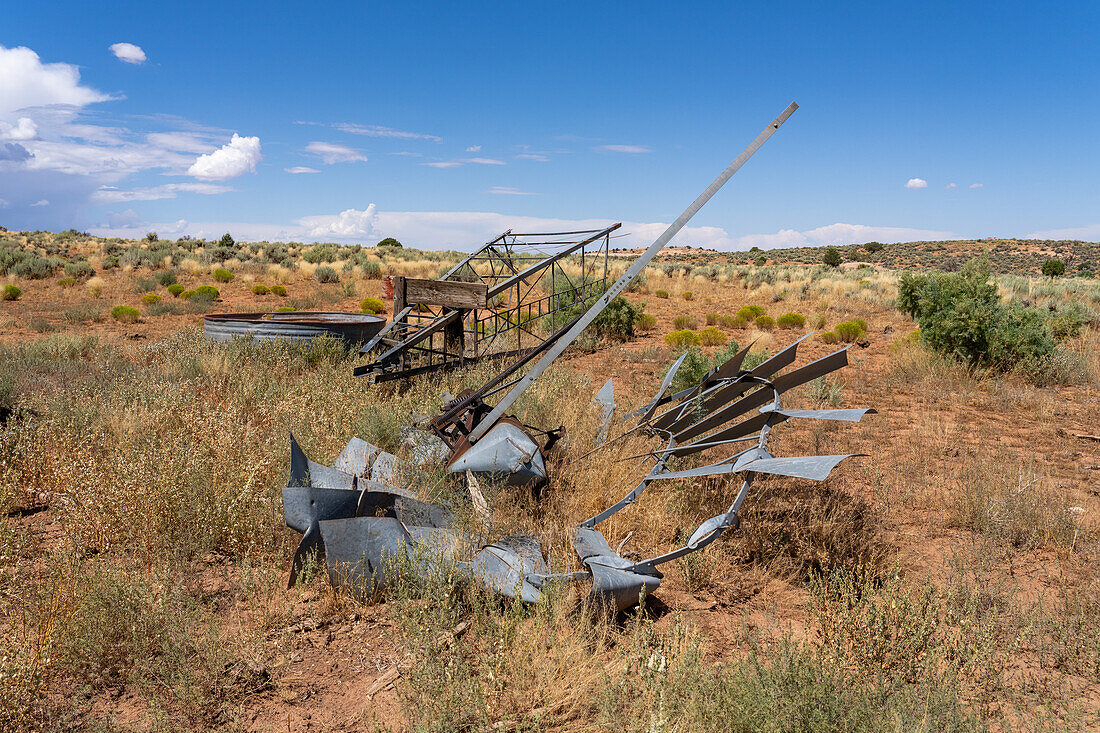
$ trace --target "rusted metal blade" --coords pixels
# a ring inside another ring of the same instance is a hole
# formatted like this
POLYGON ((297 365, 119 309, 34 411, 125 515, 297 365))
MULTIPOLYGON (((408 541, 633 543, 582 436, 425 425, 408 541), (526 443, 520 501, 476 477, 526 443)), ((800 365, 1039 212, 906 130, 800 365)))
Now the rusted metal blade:
POLYGON ((754 392, 711 413, 695 423, 685 417, 670 429, 681 428, 676 434, 677 443, 682 443, 717 427, 755 408, 761 407, 773 399, 776 395, 843 367, 847 364, 847 349, 843 349, 791 371, 772 380, 770 387, 766 385, 754 392))

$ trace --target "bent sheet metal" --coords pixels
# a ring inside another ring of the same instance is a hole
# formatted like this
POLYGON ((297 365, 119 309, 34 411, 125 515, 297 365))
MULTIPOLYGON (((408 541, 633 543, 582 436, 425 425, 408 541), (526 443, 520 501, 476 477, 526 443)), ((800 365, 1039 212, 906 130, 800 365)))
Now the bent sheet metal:
MULTIPOLYGON (((366 478, 384 452, 358 439, 351 441, 331 468, 309 460, 291 436, 291 471, 284 494, 286 524, 303 534, 292 568, 291 584, 312 552, 324 560, 332 584, 365 593, 392 582, 392 562, 399 557, 415 558, 414 569, 425 575, 451 567, 502 595, 537 603, 548 584, 585 582, 593 602, 622 611, 661 586, 660 565, 701 550, 739 525, 738 512, 755 477, 764 474, 824 481, 841 462, 855 454, 779 457, 767 448, 773 428, 792 418, 856 423, 874 409, 783 409, 781 395, 821 375, 823 363, 830 373, 848 363, 846 349, 777 376, 777 372, 796 361, 797 342, 749 372, 738 368, 745 354, 739 353, 691 387, 667 398, 664 383, 627 433, 642 431, 662 438, 662 446, 637 457, 653 463, 647 474, 618 502, 575 526, 572 541, 582 570, 553 573, 536 536, 514 534, 477 548, 474 537, 454 529, 450 509, 420 500, 408 490, 366 478), (704 521, 681 546, 642 560, 630 561, 613 550, 597 526, 639 500, 652 482, 737 474, 742 481, 727 510, 704 521), (669 466, 672 456, 708 450, 710 455, 747 440, 751 446, 700 466, 679 470, 669 466)), ((502 451, 496 477, 501 483, 524 469, 537 453, 517 439, 515 446, 502 451)), ((605 386, 597 402, 604 407, 610 389, 605 386)))

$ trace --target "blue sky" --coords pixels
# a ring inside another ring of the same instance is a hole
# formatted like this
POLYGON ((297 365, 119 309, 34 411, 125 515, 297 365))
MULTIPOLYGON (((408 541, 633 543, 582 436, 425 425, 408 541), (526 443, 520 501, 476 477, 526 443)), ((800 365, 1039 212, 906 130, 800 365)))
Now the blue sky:
POLYGON ((10 5, 0 28, 0 223, 12 229, 86 229, 100 233, 216 236, 227 230, 242 239, 275 238, 369 243, 391 234, 413 246, 470 248, 501 230, 625 221, 625 244, 647 244, 790 100, 801 109, 699 215, 677 241, 724 249, 962 236, 1055 236, 1100 240, 1098 4, 1092 3, 769 3, 546 3, 234 4, 193 2, 177 8, 148 3, 62 3, 10 5))

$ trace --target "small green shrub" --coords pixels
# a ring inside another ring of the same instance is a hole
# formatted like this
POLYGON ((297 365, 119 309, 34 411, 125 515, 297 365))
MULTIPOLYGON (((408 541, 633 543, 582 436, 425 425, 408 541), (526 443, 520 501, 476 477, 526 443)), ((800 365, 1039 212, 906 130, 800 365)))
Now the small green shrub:
POLYGON ((776 319, 776 323, 780 328, 785 329, 802 328, 806 322, 805 316, 794 312, 789 312, 782 315, 776 319))
POLYGON ((185 289, 183 285, 178 283, 174 283, 167 286, 168 292, 175 297, 179 297, 183 293, 185 289))
POLYGON ((196 302, 211 302, 219 299, 220 294, 217 288, 209 285, 202 285, 192 291, 189 300, 196 302))
POLYGON ((1059 277, 1064 275, 1065 271, 1065 262, 1059 259, 1047 259, 1041 267, 1041 271, 1044 276, 1052 277, 1059 277))
POLYGON ((283 285, 277 284, 270 287, 270 292, 280 297, 287 297, 287 290, 283 285))
POLYGON ((673 322, 674 328, 678 330, 690 329, 693 330, 698 327, 698 321, 694 316, 686 315, 680 315, 675 318, 673 322))
POLYGON ((705 324, 708 326, 712 326, 717 325, 719 317, 719 313, 709 312, 705 314, 705 324))
POLYGON ((668 346, 676 350, 683 350, 693 346, 700 346, 700 338, 695 332, 689 329, 681 329, 669 333, 665 335, 665 341, 668 346))
POLYGON ((113 319, 122 323, 134 323, 138 321, 140 317, 140 311, 133 307, 123 305, 119 305, 112 308, 110 312, 113 319))
POLYGON ((824 315, 819 315, 815 317, 814 326, 815 330, 820 330, 826 328, 826 319, 824 315))
POLYGON ((275 312, 294 312, 295 308, 288 306, 281 306, 277 308, 276 307, 275 312))
POLYGON ((825 250, 821 261, 827 266, 832 267, 838 267, 842 262, 842 257, 839 250, 835 247, 830 247, 825 250))
POLYGON ((707 327, 698 333, 699 339, 702 346, 717 346, 725 344, 728 338, 723 332, 713 327, 707 327))
POLYGON ((3 289, 3 292, 0 298, 5 301, 14 301, 19 299, 22 294, 22 290, 17 286, 10 284, 6 284, 3 289))
POLYGON ((212 274, 215 281, 222 283, 229 283, 236 277, 233 273, 223 268, 216 268, 212 274))
POLYGON ((731 329, 742 328, 746 325, 745 321, 736 317, 722 314, 717 318, 717 324, 723 328, 731 329))
POLYGON ((360 303, 361 310, 363 313, 374 314, 379 314, 387 312, 384 302, 378 298, 370 297, 365 297, 360 303))
POLYGON ((314 273, 314 279, 320 283, 338 283, 340 279, 338 273, 333 267, 323 266, 322 267, 318 267, 314 273))
POLYGON ((381 268, 380 263, 369 260, 368 261, 362 262, 360 266, 362 268, 363 276, 367 279, 377 279, 381 278, 381 268))
POLYGON ((303 252, 302 258, 307 262, 314 264, 335 262, 338 257, 337 245, 331 243, 317 244, 303 252))
POLYGON ((694 294, 690 291, 686 291, 681 295, 685 301, 694 301, 694 294))
POLYGON ((142 302, 148 305, 151 305, 157 303, 161 300, 161 296, 156 293, 146 293, 141 297, 142 302))
POLYGON ((835 344, 840 342, 840 338, 835 332, 831 331, 828 331, 821 333, 819 337, 823 343, 830 344, 835 344))
POLYGON ((88 262, 82 260, 78 260, 64 264, 64 272, 68 277, 79 280, 89 278, 94 275, 94 270, 88 262))
POLYGON ((600 341, 622 342, 634 338, 634 327, 638 317, 643 313, 644 304, 635 305, 621 296, 616 296, 597 317, 585 332, 600 341))
POLYGON ((757 305, 746 305, 739 309, 736 314, 736 317, 746 322, 752 322, 757 318, 766 314, 765 308, 757 305))
POLYGON ((754 322, 757 327, 762 330, 773 330, 776 325, 775 319, 767 315, 757 316, 754 322))
POLYGON ((669 293, 664 290, 656 290, 653 295, 659 299, 669 299, 669 293))
POLYGON ((635 330, 639 332, 648 332, 653 330, 656 326, 656 318, 652 314, 642 313, 638 315, 635 321, 635 330))
POLYGON ((266 285, 260 284, 256 284, 251 287, 251 292, 255 295, 261 296, 266 295, 271 291, 266 285))
POLYGON ((166 270, 157 273, 154 277, 161 286, 170 287, 178 282, 177 273, 173 270, 166 270))
POLYGON ((74 287, 77 283, 77 279, 70 277, 66 277, 58 281, 58 285, 63 288, 70 288, 74 287))
POLYGON ((866 330, 865 323, 858 318, 838 323, 833 329, 839 340, 848 343, 854 342, 866 336, 866 330))
POLYGON ((180 293, 179 297, 185 300, 190 300, 193 296, 196 290, 185 290, 180 293))

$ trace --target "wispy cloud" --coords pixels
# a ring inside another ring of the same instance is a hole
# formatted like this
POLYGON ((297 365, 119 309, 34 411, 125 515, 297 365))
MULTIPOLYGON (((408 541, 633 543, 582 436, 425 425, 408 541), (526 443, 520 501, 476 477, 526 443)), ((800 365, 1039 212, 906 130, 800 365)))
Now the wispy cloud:
POLYGON ((980 183, 973 183, 968 186, 968 188, 973 189, 977 189, 982 188, 984 184, 980 183))
POLYGON ((474 157, 469 158, 462 158, 443 161, 437 161, 422 163, 424 165, 436 168, 452 168, 459 167, 465 164, 490 165, 495 165, 502 166, 507 164, 503 161, 490 158, 474 157))
POLYGON ((348 122, 324 123, 305 121, 295 121, 295 124, 327 127, 347 133, 377 138, 385 138, 415 140, 424 140, 434 142, 442 142, 442 138, 436 135, 407 131, 380 125, 366 125, 348 122))
POLYGON ((206 183, 180 183, 178 184, 166 184, 161 186, 124 190, 111 186, 103 186, 96 190, 92 196, 93 203, 112 203, 155 200, 176 198, 179 193, 193 193, 211 195, 233 191, 234 189, 228 186, 206 183))
POLYGON ((1096 224, 1070 228, 1034 231, 1026 235, 1026 239, 1059 240, 1082 240, 1095 242, 1100 240, 1100 223, 1096 224))
POLYGON ((539 162, 547 162, 551 159, 547 155, 535 153, 523 153, 513 156, 519 160, 527 160, 539 162))
POLYGON ((947 190, 953 189, 957 187, 957 183, 951 182, 943 187, 947 190))
POLYGON ((32 207, 39 207, 48 206, 50 202, 44 198, 33 203, 29 205, 32 207))
POLYGON ((472 145, 474 146, 469 146, 466 148, 466 152, 480 152, 483 146, 479 145, 472 145))
POLYGON ((294 167, 284 168, 284 172, 292 174, 309 174, 320 173, 321 171, 314 168, 303 166, 296 166, 294 167))
POLYGON ((640 145, 618 144, 605 144, 607 145, 596 146, 596 150, 621 153, 647 153, 652 152, 652 148, 640 145))
POLYGON ((535 193, 522 191, 513 187, 498 186, 494 186, 487 189, 486 193, 501 195, 510 195, 529 196, 542 195, 535 193))
POLYGON ((906 182, 905 187, 907 189, 923 189, 927 188, 928 184, 926 180, 919 178, 911 178, 906 182))
POLYGON ((315 141, 310 143, 306 146, 305 151, 321 158, 324 163, 330 165, 343 162, 365 162, 369 159, 361 151, 339 144, 315 141))

